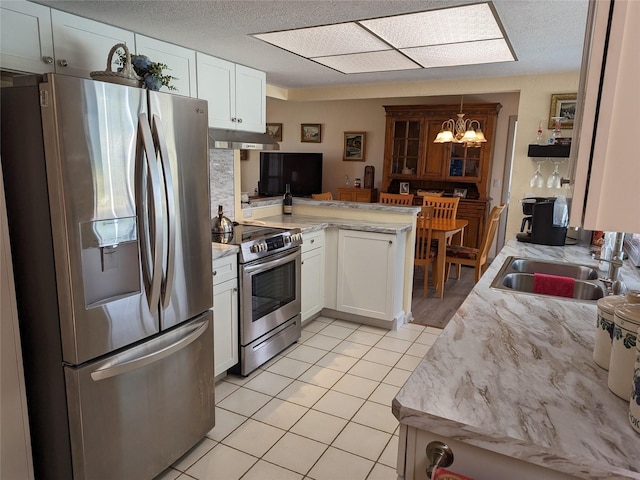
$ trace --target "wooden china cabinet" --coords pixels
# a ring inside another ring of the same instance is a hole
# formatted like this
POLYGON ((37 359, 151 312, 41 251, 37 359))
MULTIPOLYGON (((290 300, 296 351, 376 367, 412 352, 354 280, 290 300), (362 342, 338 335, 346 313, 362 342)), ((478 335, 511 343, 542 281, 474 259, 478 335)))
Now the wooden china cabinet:
MULTIPOLYGON (((381 191, 399 193, 399 182, 409 182, 411 194, 421 190, 435 190, 444 191, 446 196, 453 195, 454 189, 467 189, 467 196, 460 201, 457 216, 469 220, 469 225, 465 230, 465 245, 478 247, 481 241, 489 208, 489 182, 497 118, 501 105, 497 103, 463 105, 464 118, 478 121, 487 141, 480 148, 469 147, 456 143, 437 144, 433 142, 445 121, 456 118, 460 110, 460 105, 411 105, 385 106, 386 114, 385 148, 381 191)), ((421 197, 415 196, 416 205, 421 202, 421 197)))

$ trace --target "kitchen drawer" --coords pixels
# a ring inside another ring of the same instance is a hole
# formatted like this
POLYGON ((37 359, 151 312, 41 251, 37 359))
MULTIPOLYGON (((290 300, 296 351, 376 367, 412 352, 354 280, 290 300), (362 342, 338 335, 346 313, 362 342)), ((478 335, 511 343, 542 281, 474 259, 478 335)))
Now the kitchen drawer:
POLYGON ((222 257, 213 261, 213 270, 212 274, 213 278, 213 286, 217 285, 229 280, 236 279, 238 274, 237 271, 237 255, 230 255, 228 256, 222 257))
POLYGON ((324 230, 315 231, 302 234, 303 240, 302 248, 301 252, 304 253, 324 246, 324 230))

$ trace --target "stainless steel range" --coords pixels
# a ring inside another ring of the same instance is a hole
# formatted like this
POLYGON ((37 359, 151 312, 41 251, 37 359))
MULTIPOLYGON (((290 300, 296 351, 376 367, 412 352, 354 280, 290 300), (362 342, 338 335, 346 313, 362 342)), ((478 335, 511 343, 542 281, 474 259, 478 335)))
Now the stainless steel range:
POLYGON ((301 304, 300 299, 301 251, 302 237, 300 229, 284 229, 262 226, 238 225, 234 227, 233 238, 226 243, 238 245, 241 251, 238 256, 239 270, 239 327, 240 363, 230 371, 245 376, 254 370, 300 338, 301 332, 301 304))

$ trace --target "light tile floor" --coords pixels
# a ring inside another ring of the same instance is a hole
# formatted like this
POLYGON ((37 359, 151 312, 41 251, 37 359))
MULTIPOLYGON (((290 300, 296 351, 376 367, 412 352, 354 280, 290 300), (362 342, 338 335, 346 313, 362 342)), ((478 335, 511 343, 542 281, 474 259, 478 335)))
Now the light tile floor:
POLYGON ((301 340, 245 378, 230 374, 216 384, 216 425, 203 440, 155 480, 290 480, 395 480, 399 424, 391 412, 391 402, 412 371, 440 334, 441 329, 406 323, 397 332, 324 317, 320 317, 304 326, 301 340))

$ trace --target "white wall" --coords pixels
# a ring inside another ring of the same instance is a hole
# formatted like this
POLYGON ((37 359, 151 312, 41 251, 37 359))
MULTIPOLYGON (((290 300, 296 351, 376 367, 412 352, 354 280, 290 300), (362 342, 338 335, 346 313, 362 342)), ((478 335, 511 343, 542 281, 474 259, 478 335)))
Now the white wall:
MULTIPOLYGON (((557 195, 558 191, 538 190, 531 192, 529 181, 535 170, 535 162, 527 157, 528 144, 534 141, 539 121, 543 121, 544 135, 552 134, 547 127, 552 93, 577 93, 580 72, 538 76, 409 83, 403 84, 292 90, 268 88, 267 122, 283 124, 283 140, 280 145, 282 151, 323 151, 325 160, 322 189, 333 191, 344 182, 344 175, 348 175, 352 181, 355 176, 363 176, 365 165, 372 164, 376 170, 375 186, 379 187, 382 176, 385 118, 384 105, 458 103, 462 94, 466 103, 500 102, 503 106, 498 118, 492 169, 490 194, 493 198, 492 204, 499 203, 501 185, 492 186, 494 178, 501 182, 506 152, 508 120, 509 115, 518 115, 518 131, 515 142, 515 155, 512 174, 511 196, 512 206, 508 214, 506 237, 510 238, 519 231, 522 215, 519 200, 528 192, 543 196, 557 195), (365 162, 342 162, 343 131, 367 131, 365 162), (300 123, 322 123, 322 143, 300 143, 300 123)), ((257 185, 259 173, 259 152, 249 152, 249 160, 241 162, 241 189, 252 193, 257 185)), ((543 166, 543 173, 548 176, 553 169, 551 164, 543 166)), ((563 164, 559 172, 566 175, 569 165, 563 164)), ((564 136, 571 136, 572 131, 565 131, 564 136)))

